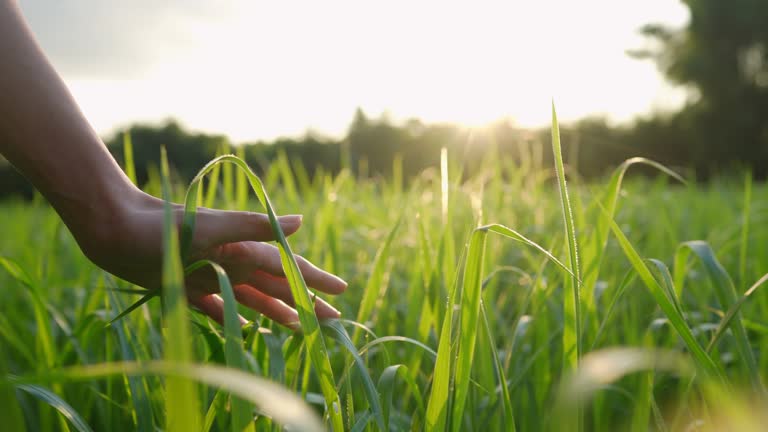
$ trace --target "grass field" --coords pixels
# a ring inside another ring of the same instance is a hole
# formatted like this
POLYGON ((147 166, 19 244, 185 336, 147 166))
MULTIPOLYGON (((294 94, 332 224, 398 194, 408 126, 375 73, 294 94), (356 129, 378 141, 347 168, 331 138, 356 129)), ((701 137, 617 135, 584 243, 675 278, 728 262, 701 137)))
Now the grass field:
MULTIPOLYGON (((276 213, 305 215, 303 228, 282 246, 287 273, 291 275, 291 250, 348 280, 350 289, 340 297, 329 299, 343 313, 342 321, 317 324, 309 306, 310 296, 300 277, 291 280, 305 335, 295 335, 242 307, 239 312, 256 324, 240 331, 231 319, 224 328, 186 309, 181 293, 181 264, 178 247, 167 248, 163 304, 155 297, 109 326, 109 322, 145 293, 90 265, 54 212, 42 201, 0 204, 0 353, 2 430, 282 430, 451 430, 524 431, 547 430, 761 430, 766 421, 763 376, 768 367, 768 295, 759 286, 768 266, 768 189, 744 176, 703 185, 684 183, 661 171, 656 179, 632 179, 630 162, 602 181, 585 183, 569 178, 569 197, 562 193, 563 165, 543 166, 539 150, 529 147, 517 161, 488 151, 482 175, 462 180, 460 155, 445 154, 441 170, 428 171, 405 186, 401 180, 355 179, 346 172, 334 177, 320 173, 311 178, 282 158, 261 178, 276 213)), ((264 211, 265 198, 250 194, 245 171, 225 162, 210 167, 217 181, 203 183, 202 200, 217 207, 264 211)), ((183 201, 185 188, 178 184, 172 190, 158 176, 145 188, 183 201)), ((229 307, 234 303, 225 274, 221 274, 222 294, 229 307)), ((166 229, 167 244, 176 246, 175 230, 166 229)))

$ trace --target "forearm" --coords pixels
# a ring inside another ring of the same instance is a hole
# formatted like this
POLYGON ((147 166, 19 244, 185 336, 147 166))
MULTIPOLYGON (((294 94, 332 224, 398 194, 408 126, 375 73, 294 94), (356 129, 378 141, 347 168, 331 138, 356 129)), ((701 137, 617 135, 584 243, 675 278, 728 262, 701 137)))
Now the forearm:
POLYGON ((64 83, 46 59, 21 16, 15 1, 0 0, 0 151, 15 167, 21 171, 50 202, 73 231, 78 230, 76 225, 109 216, 116 198, 135 190, 79 109, 64 83))

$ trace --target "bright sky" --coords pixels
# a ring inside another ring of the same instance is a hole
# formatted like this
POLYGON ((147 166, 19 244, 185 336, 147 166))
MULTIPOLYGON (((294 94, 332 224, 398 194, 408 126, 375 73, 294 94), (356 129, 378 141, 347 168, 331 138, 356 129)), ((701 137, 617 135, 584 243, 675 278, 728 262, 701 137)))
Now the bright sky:
POLYGON ((555 99, 561 119, 568 121, 592 114, 604 114, 614 121, 625 121, 652 110, 676 108, 684 99, 684 93, 667 85, 651 62, 630 59, 624 51, 646 46, 636 30, 648 21, 682 26, 688 19, 687 9, 675 0, 563 0, 484 2, 415 1, 229 2, 140 0, 57 2, 45 0, 21 0, 21 7, 42 44, 95 128, 104 134, 135 121, 158 121, 171 115, 195 130, 228 134, 236 142, 301 134, 309 128, 329 135, 342 136, 358 106, 371 116, 387 112, 395 119, 417 117, 428 122, 456 122, 476 126, 509 116, 524 127, 548 124, 551 99, 555 99))

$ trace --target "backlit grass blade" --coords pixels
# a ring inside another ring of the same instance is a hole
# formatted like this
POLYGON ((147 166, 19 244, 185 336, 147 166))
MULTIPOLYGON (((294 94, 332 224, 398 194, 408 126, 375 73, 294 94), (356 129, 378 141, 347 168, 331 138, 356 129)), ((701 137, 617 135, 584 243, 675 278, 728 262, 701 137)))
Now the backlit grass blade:
MULTIPOLYGON (((211 208, 215 205, 216 201, 218 188, 219 184, 219 179, 221 171, 221 165, 216 165, 209 174, 207 182, 208 186, 205 192, 203 205, 206 207, 211 208)), ((216 153, 216 157, 226 154, 226 151, 224 151, 223 146, 220 146, 216 153)))
POLYGON ((468 395, 470 378, 475 351, 475 347, 479 325, 479 316, 483 276, 483 265, 487 235, 487 230, 477 229, 472 233, 466 259, 462 288, 462 294, 460 302, 460 315, 458 353, 456 359, 455 385, 451 427, 454 432, 462 429, 462 422, 466 400, 468 395))
MULTIPOLYGON (((229 278, 223 268, 216 263, 208 260, 201 260, 189 266, 184 273, 188 274, 206 265, 210 265, 215 272, 224 304, 224 328, 225 344, 224 348, 226 363, 228 367, 245 371, 249 371, 243 346, 243 335, 237 310, 237 304, 229 278)), ((254 431, 253 418, 253 408, 250 403, 239 398, 233 398, 230 408, 232 421, 231 426, 233 432, 254 431)))
MULTIPOLYGON (((675 272, 682 272, 690 252, 697 256, 704 267, 712 283, 719 301, 724 309, 730 309, 738 302, 738 295, 735 287, 729 275, 717 259, 709 244, 703 241, 690 241, 682 244, 678 249, 675 259, 675 272)), ((753 385, 757 390, 762 390, 760 374, 746 331, 741 320, 741 314, 736 310, 730 324, 734 334, 739 356, 745 364, 753 385)), ((678 276, 678 283, 682 283, 682 276, 678 276)))
MULTIPOLYGON (((192 340, 187 319, 187 306, 184 288, 183 271, 179 250, 176 227, 171 210, 167 156, 164 147, 161 152, 161 176, 163 195, 165 206, 163 225, 163 270, 162 274, 165 335, 164 336, 164 358, 169 362, 181 365, 191 363, 193 359, 191 350, 192 340)), ((166 380, 165 402, 166 412, 166 429, 171 432, 200 430, 201 422, 197 386, 194 382, 183 376, 169 376, 166 380)))
MULTIPOLYGON (((431 389, 427 405, 427 411, 425 420, 426 430, 431 431, 445 431, 448 423, 451 398, 452 394, 451 387, 451 379, 453 375, 452 346, 452 327, 454 307, 460 271, 458 269, 454 273, 456 279, 449 291, 448 300, 440 331, 436 361, 433 371, 431 389)), ((460 260, 463 263, 466 248, 460 260)))
POLYGON ((181 364, 176 362, 153 361, 144 363, 128 362, 105 363, 46 371, 33 375, 20 377, 15 380, 18 384, 30 384, 49 381, 90 381, 94 379, 125 375, 131 376, 138 375, 150 376, 157 375, 181 378, 191 380, 227 391, 249 401, 257 406, 259 410, 279 423, 299 431, 319 432, 325 429, 315 413, 308 405, 291 391, 276 383, 242 371, 214 365, 181 364))
POLYGON ((123 134, 124 169, 127 176, 134 185, 137 185, 137 180, 136 176, 132 142, 130 132, 126 130, 123 134))
MULTIPOLYGON (((245 208, 247 206, 248 194, 248 186, 245 172, 241 170, 236 170, 235 175, 235 190, 236 208, 241 209, 245 208)), ((236 153, 238 158, 246 162, 245 146, 241 144, 237 149, 236 153)))
POLYGON ((564 314, 565 320, 563 338, 564 368, 575 369, 581 356, 581 323, 580 276, 577 241, 573 214, 566 184, 565 172, 562 154, 558 121, 553 100, 552 105, 552 124, 551 131, 553 152, 560 194, 560 199, 565 231, 566 242, 571 274, 570 285, 571 295, 564 298, 564 314))
POLYGON ((273 162, 280 174, 280 181, 284 192, 288 201, 295 203, 299 201, 299 196, 295 180, 287 154, 284 150, 280 149, 277 154, 277 159, 273 162))
POLYGON ((203 167, 191 182, 186 194, 184 222, 182 233, 190 238, 185 243, 188 252, 191 241, 191 236, 194 231, 194 224, 196 209, 197 189, 203 177, 218 164, 223 163, 227 166, 233 164, 245 172, 250 185, 267 214, 279 250, 282 266, 289 284, 299 317, 302 331, 304 333, 311 364, 315 367, 334 430, 343 430, 343 420, 341 412, 341 402, 335 388, 333 373, 324 341, 314 309, 309 290, 300 271, 265 189, 262 183, 245 162, 233 155, 223 155, 213 160, 203 167))
POLYGON ((699 344, 682 316, 652 274, 640 256, 615 222, 611 221, 611 228, 625 255, 662 310, 677 333, 683 340, 700 372, 706 377, 724 379, 722 372, 711 358, 699 344))
MULTIPOLYGON (((93 432, 90 427, 81 416, 73 407, 50 390, 38 385, 26 384, 21 384, 16 386, 17 389, 22 390, 49 405, 58 411, 80 432, 93 432)), ((8 426, 3 418, 3 428, 8 426)))

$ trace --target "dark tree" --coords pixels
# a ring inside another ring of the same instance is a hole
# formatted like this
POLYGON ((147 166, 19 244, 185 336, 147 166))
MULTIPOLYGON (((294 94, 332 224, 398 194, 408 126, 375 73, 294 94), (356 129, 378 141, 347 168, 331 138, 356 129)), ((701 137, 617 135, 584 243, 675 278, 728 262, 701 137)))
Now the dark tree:
POLYGON ((674 82, 687 86, 692 90, 692 97, 687 107, 678 116, 678 122, 690 125, 690 155, 697 166, 705 168, 705 173, 718 172, 734 163, 750 164, 760 177, 766 177, 768 165, 768 3, 764 0, 682 0, 690 12, 690 21, 684 29, 673 29, 655 24, 647 24, 641 31, 655 42, 656 48, 635 52, 639 56, 655 60, 660 69, 674 82))

